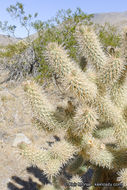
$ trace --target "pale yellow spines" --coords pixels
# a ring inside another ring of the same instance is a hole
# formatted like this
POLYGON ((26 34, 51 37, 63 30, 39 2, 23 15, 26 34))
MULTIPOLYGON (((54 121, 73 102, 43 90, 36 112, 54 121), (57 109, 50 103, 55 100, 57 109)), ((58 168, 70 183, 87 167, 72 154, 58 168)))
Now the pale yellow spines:
POLYGON ((121 47, 121 55, 124 59, 125 63, 127 63, 127 26, 125 26, 122 31, 122 32, 121 36, 122 34, 121 47))
POLYGON ((116 139, 117 145, 122 148, 127 147, 127 125, 123 117, 122 116, 121 111, 118 107, 113 104, 111 100, 109 95, 105 95, 104 97, 98 96, 96 100, 96 104, 97 110, 99 114, 100 120, 104 122, 108 122, 113 124, 114 130, 114 135, 116 139))
POLYGON ((85 102, 83 101, 89 102, 93 101, 95 99, 97 90, 96 85, 89 80, 88 79, 84 73, 69 57, 63 47, 58 45, 57 43, 49 43, 46 49, 46 51, 44 55, 46 60, 55 71, 56 72, 62 77, 70 90, 80 101, 85 102))
POLYGON ((83 184, 82 180, 81 179, 78 175, 74 175, 69 182, 71 190, 82 190, 83 184))
POLYGON ((24 143, 21 143, 19 146, 20 150, 20 154, 28 159, 31 163, 40 167, 41 168, 43 168, 46 161, 47 162, 49 159, 50 161, 50 156, 48 155, 46 150, 43 150, 36 147, 32 145, 28 145, 24 143))
POLYGON ((26 94, 30 103, 32 107, 33 113, 34 111, 34 116, 41 122, 45 125, 45 127, 49 129, 50 130, 56 130, 54 129, 62 127, 60 123, 58 122, 57 121, 54 116, 55 108, 50 103, 47 99, 45 94, 39 85, 33 81, 29 81, 24 85, 24 89, 26 92, 26 94))
POLYGON ((78 152, 79 151, 77 147, 74 146, 70 143, 64 140, 59 141, 61 142, 56 142, 50 149, 49 147, 49 151, 50 157, 52 157, 59 160, 62 164, 65 164, 68 160, 73 158, 78 152))
POLYGON ((52 179, 52 177, 58 175, 61 169, 62 165, 61 161, 52 157, 53 153, 52 155, 50 151, 49 153, 48 150, 43 150, 37 148, 37 147, 30 145, 26 145, 22 144, 20 145, 21 147, 21 151, 20 149, 21 154, 29 160, 32 164, 36 165, 41 168, 49 179, 52 179))
POLYGON ((127 107, 127 77, 121 84, 121 81, 119 81, 112 86, 109 90, 110 96, 111 94, 111 99, 118 107, 119 108, 123 110, 126 105, 127 107))
POLYGON ((91 136, 93 135, 90 134, 86 134, 88 135, 83 135, 82 141, 81 145, 83 149, 82 154, 82 155, 84 158, 85 159, 90 160, 91 163, 95 165, 97 165, 104 168, 105 167, 109 169, 112 169, 114 167, 113 162, 114 158, 111 152, 109 152, 104 143, 100 142, 102 141, 91 136))
POLYGON ((98 118, 98 116, 95 110, 96 109, 91 108, 93 107, 87 107, 89 106, 85 105, 80 107, 76 110, 76 113, 74 117, 74 122, 76 127, 74 128, 73 129, 73 134, 80 136, 84 135, 82 134, 92 133, 93 131, 94 130, 95 130, 97 125, 99 124, 97 120, 98 118))
POLYGON ((107 58, 102 49, 99 41, 94 31, 90 27, 81 25, 76 27, 76 31, 75 36, 78 43, 80 54, 81 52, 81 55, 87 58, 88 62, 90 62, 97 70, 98 71, 102 70, 107 62, 107 58))
POLYGON ((103 69, 100 74, 99 79, 103 84, 108 85, 114 85, 115 81, 116 83, 120 77, 125 69, 125 65, 122 59, 121 58, 117 58, 112 56, 107 60, 107 63, 106 63, 104 68, 103 69))
POLYGON ((109 95, 107 94, 104 96, 97 95, 97 97, 95 101, 95 105, 98 113, 99 115, 99 120, 102 122, 116 123, 116 122, 120 116, 121 113, 119 109, 115 106, 111 100, 109 95))
POLYGON ((125 65, 124 59, 118 58, 114 56, 107 57, 103 51, 103 50, 99 41, 93 29, 87 26, 79 25, 81 26, 77 26, 75 36, 78 43, 79 49, 80 52, 82 56, 86 57, 88 61, 88 64, 91 64, 97 71, 99 75, 98 76, 98 82, 107 85, 105 86, 112 85, 118 81, 118 80, 123 73, 126 68, 126 63, 125 65))
POLYGON ((114 128, 109 125, 106 123, 106 125, 102 124, 99 126, 98 127, 97 131, 96 129, 95 131, 93 135, 95 135, 93 136, 99 139, 101 139, 101 141, 105 144, 110 144, 108 143, 113 144, 117 143, 116 142, 116 139, 114 135, 114 128))
POLYGON ((120 116, 122 117, 118 119, 114 125, 114 137, 115 135, 117 145, 122 148, 127 148, 127 124, 125 120, 124 120, 122 116, 120 116))
POLYGON ((91 65, 88 65, 86 68, 86 69, 85 73, 89 80, 95 83, 96 83, 96 81, 98 77, 98 73, 93 69, 91 65))
POLYGON ((123 111, 123 116, 126 122, 127 122, 127 107, 126 105, 123 111))
POLYGON ((127 168, 123 169, 122 170, 118 172, 119 177, 117 179, 123 186, 124 188, 125 186, 127 190, 127 168))
POLYGON ((37 147, 30 145, 21 144, 20 146, 21 150, 21 154, 30 160, 32 164, 34 164, 38 166, 42 169, 49 179, 50 179, 54 176, 58 175, 60 171, 62 166, 68 162, 68 160, 72 159, 78 152, 79 151, 78 148, 69 143, 64 140, 62 140, 59 142, 54 143, 54 145, 47 150, 44 150, 40 149, 37 147))
POLYGON ((127 164, 126 155, 127 157, 127 148, 114 148, 110 146, 110 147, 101 140, 103 139, 98 139, 93 137, 91 134, 86 134, 88 135, 83 135, 83 136, 82 140, 81 145, 83 149, 82 150, 82 155, 85 160, 88 160, 93 164, 97 166, 109 169, 113 169, 118 170, 121 168, 126 166, 127 164))
POLYGON ((52 181, 52 178, 58 175, 59 175, 59 174, 61 170, 63 165, 62 165, 60 160, 51 158, 49 161, 48 159, 46 163, 45 161, 45 164, 43 168, 42 168, 44 172, 50 181, 51 179, 52 181))

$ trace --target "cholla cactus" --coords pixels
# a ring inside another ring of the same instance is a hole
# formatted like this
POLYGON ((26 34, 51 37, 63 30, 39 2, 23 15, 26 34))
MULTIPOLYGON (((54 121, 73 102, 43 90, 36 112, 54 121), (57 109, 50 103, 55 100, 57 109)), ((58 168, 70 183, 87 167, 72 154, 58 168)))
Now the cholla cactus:
MULTIPOLYGON (((81 56, 87 57, 87 65, 85 71, 83 72, 74 61, 71 60, 62 46, 55 43, 49 43, 44 53, 45 59, 55 72, 63 79, 63 83, 67 88, 67 92, 70 92, 77 99, 79 103, 73 114, 64 121, 59 122, 55 116, 56 110, 47 99, 45 94, 36 82, 27 82, 25 89, 27 96, 32 106, 35 116, 40 122, 43 125, 50 131, 59 130, 59 128, 64 135, 64 139, 54 145, 46 151, 38 150, 35 148, 28 146, 22 147, 22 153, 28 157, 33 162, 39 165, 51 181, 53 185, 48 185, 41 188, 42 190, 45 189, 74 190, 82 189, 82 187, 75 187, 67 186, 67 183, 72 182, 82 182, 80 176, 84 174, 89 167, 93 168, 94 172, 93 178, 89 189, 106 189, 103 184, 110 184, 111 188, 123 189, 127 187, 127 87, 126 62, 124 57, 113 57, 113 55, 106 56, 93 29, 86 26, 79 25, 77 26, 75 36, 77 40, 79 49, 81 56), (67 171, 75 175, 70 181, 63 176, 61 181, 59 177, 64 165, 67 165, 67 171), (102 187, 97 186, 98 183, 102 183, 102 187), (75 157, 76 154, 79 157, 75 157)), ((123 54, 125 54, 127 45, 125 45, 125 49, 123 54)))

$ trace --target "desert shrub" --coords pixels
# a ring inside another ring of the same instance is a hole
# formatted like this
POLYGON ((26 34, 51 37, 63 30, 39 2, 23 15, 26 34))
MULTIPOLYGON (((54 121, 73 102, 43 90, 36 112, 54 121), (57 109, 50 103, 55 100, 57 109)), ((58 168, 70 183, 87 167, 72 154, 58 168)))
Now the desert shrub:
POLYGON ((25 51, 28 47, 28 43, 24 41, 20 40, 22 41, 17 42, 19 43, 14 44, 10 44, 5 47, 1 47, 2 51, 0 53, 0 58, 4 58, 4 57, 8 58, 12 59, 11 58, 17 54, 20 54, 25 51))
MULTIPOLYGON (((45 50, 46 45, 50 42, 57 42, 60 44, 64 42, 64 44, 63 44, 69 52, 69 54, 72 58, 77 59, 78 57, 75 50, 76 42, 74 35, 76 25, 80 22, 82 22, 86 24, 92 24, 91 19, 93 17, 92 13, 90 16, 86 14, 79 8, 78 7, 74 13, 69 9, 65 11, 66 10, 59 10, 55 17, 45 22, 36 19, 35 21, 33 20, 37 17, 37 13, 34 14, 34 16, 25 13, 24 7, 22 3, 17 2, 15 6, 11 5, 7 9, 7 10, 12 17, 19 20, 21 26, 25 28, 27 32, 27 38, 24 43, 20 42, 14 45, 10 45, 5 48, 4 51, 1 51, 0 54, 1 57, 5 57, 9 59, 9 63, 12 63, 14 71, 15 74, 16 72, 16 67, 19 74, 19 68, 25 70, 23 66, 25 61, 23 59, 23 63, 22 66, 18 66, 18 60, 19 59, 20 59, 20 54, 24 56, 24 50, 28 51, 27 50, 30 46, 33 50, 35 62, 34 60, 29 67, 29 62, 27 67, 34 68, 34 64, 39 66, 38 67, 38 72, 35 73, 39 73, 36 77, 37 81, 38 79, 42 81, 44 80, 42 79, 52 76, 52 72, 45 61, 45 60, 41 52, 45 50), (37 36, 35 40, 30 39, 30 30, 31 28, 35 29, 36 33, 37 31, 37 36), (23 47, 27 40, 28 46, 23 47), (19 58, 15 59, 15 54, 17 58, 19 58), (18 53, 19 55, 18 57, 17 55, 18 53)), ((5 26, 1 24, 1 29, 8 32, 10 31, 11 33, 11 26, 9 27, 6 22, 5 26)), ((20 72, 23 77, 23 73, 21 70, 20 72)), ((16 30, 16 26, 12 28, 16 30)), ((32 73, 32 69, 31 69, 31 75, 32 73)), ((14 31, 13 29, 13 33, 14 35, 14 31)), ((11 71, 12 73, 12 68, 11 71)), ((28 71, 27 69, 26 72, 28 71)))
POLYGON ((120 35, 118 31, 118 27, 115 26, 110 24, 110 23, 107 22, 103 25, 96 24, 95 26, 95 30, 97 30, 98 36, 100 40, 102 45, 104 46, 102 47, 108 48, 106 47, 110 46, 115 48, 120 46, 120 39, 121 39, 120 35))

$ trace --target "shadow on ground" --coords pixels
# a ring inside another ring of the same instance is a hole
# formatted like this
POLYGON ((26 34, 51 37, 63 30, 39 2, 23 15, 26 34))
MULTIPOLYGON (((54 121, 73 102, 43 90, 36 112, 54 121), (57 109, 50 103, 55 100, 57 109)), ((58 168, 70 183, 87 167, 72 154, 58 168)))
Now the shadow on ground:
MULTIPOLYGON (((26 181, 16 176, 12 176, 12 182, 9 182, 7 185, 8 189, 11 190, 38 190, 37 186, 39 185, 38 183, 34 182, 32 178, 31 177, 26 181), (16 186, 20 186, 19 185, 23 187, 18 187, 16 186)), ((31 166, 26 169, 28 173, 33 175, 36 179, 37 178, 42 185, 48 184, 50 183, 46 176, 45 175, 42 170, 41 170, 37 167, 31 166)), ((89 183, 91 179, 93 172, 90 168, 87 173, 82 176, 82 179, 83 183, 89 183)), ((72 176, 67 175, 64 171, 64 174, 69 180, 72 176)), ((83 186, 83 190, 85 190, 88 188, 84 187, 83 186)))
MULTIPOLYGON (((9 182, 7 185, 8 189, 11 190, 38 190, 37 187, 38 184, 37 183, 33 181, 31 177, 29 177, 28 181, 26 181, 16 176, 12 176, 12 182, 9 182), (21 188, 17 187, 17 185, 23 186, 21 188)), ((46 184, 50 183, 46 177, 43 173, 42 170, 41 170, 37 167, 32 166, 30 167, 29 167, 26 169, 28 173, 29 173, 35 176, 42 184, 46 184)))

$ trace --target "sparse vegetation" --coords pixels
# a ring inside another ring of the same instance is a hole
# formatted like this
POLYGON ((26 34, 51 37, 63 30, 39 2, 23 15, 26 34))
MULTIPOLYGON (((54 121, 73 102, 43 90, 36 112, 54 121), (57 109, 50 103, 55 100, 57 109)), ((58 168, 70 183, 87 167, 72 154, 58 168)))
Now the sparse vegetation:
POLYGON ((105 25, 99 25, 99 24, 95 26, 95 29, 98 30, 98 35, 100 40, 103 45, 103 47, 108 48, 106 47, 110 46, 114 48, 119 47, 120 45, 120 40, 121 38, 119 32, 118 34, 118 29, 117 27, 112 25, 108 23, 103 24, 105 25))

